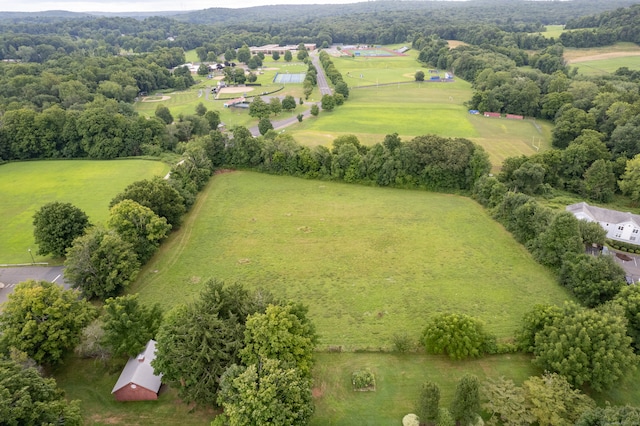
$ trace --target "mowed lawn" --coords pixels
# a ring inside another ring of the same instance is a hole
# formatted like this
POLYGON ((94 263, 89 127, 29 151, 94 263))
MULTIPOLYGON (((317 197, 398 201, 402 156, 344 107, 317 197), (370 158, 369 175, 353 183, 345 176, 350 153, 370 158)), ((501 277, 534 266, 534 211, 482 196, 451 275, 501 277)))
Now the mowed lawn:
POLYGON ((130 291, 139 293, 145 302, 159 302, 166 308, 195 298, 207 278, 217 278, 229 283, 238 282, 249 288, 266 288, 279 297, 306 303, 320 334, 320 349, 339 345, 348 350, 362 348, 390 348, 393 335, 405 333, 416 340, 430 315, 440 312, 462 312, 486 321, 488 330, 504 339, 513 335, 523 313, 537 303, 560 303, 568 297, 549 272, 534 262, 525 250, 475 202, 465 197, 416 191, 376 188, 242 172, 215 175, 182 225, 144 269, 130 291))
POLYGON ((169 165, 158 161, 138 160, 93 161, 89 160, 61 160, 59 161, 41 161, 8 163, 0 166, 0 198, 2 206, 0 210, 0 233, 2 240, 0 247, 0 264, 30 263, 31 259, 27 249, 31 248, 36 261, 51 261, 52 259, 36 255, 37 249, 33 235, 33 214, 45 204, 55 201, 71 203, 85 212, 93 224, 103 223, 108 217, 108 206, 112 198, 132 182, 158 175, 164 176, 169 170, 169 165))

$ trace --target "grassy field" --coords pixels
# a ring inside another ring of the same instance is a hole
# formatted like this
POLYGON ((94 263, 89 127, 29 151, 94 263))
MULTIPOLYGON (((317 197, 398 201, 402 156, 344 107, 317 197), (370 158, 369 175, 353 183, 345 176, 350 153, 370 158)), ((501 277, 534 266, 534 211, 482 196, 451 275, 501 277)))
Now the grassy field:
POLYGON ((599 59, 588 61, 575 62, 571 64, 578 69, 579 74, 586 75, 602 75, 611 74, 621 67, 626 67, 632 70, 640 70, 640 55, 630 56, 599 59))
POLYGON ((558 39, 561 34, 565 31, 564 29, 564 25, 548 25, 545 27, 545 31, 541 33, 541 34, 547 38, 553 38, 558 39))
POLYGON ((86 212, 92 223, 101 223, 108 217, 108 204, 112 198, 129 184, 135 181, 167 173, 169 166, 159 161, 136 160, 102 161, 75 160, 73 161, 50 161, 18 162, 0 165, 0 195, 3 207, 0 211, 0 233, 2 240, 0 247, 0 263, 27 263, 32 262, 27 250, 31 248, 37 262, 54 260, 35 255, 37 247, 34 242, 33 233, 33 215, 42 205, 54 201, 69 202, 86 212))
MULTIPOLYGON (((423 354, 359 353, 348 353, 334 354, 320 353, 315 355, 317 363, 314 372, 314 388, 316 412, 310 425, 349 426, 355 424, 366 426, 398 425, 403 416, 415 411, 421 385, 428 380, 437 383, 441 392, 440 406, 449 407, 454 395, 457 382, 464 373, 475 374, 482 383, 488 378, 504 377, 513 380, 518 386, 529 377, 543 373, 532 365, 530 356, 518 354, 485 357, 481 359, 455 362, 441 356, 432 356, 423 354), (376 392, 354 392, 350 381, 351 373, 361 369, 368 369, 376 375, 376 392)), ((614 405, 636 404, 640 397, 640 389, 637 385, 640 374, 636 371, 608 393, 590 394, 601 406, 608 402, 614 405)))
POLYGON ((346 348, 389 348, 393 335, 405 333, 417 340, 424 320, 434 313, 445 311, 463 312, 484 319, 489 330, 502 338, 510 338, 522 314, 535 303, 558 303, 568 297, 549 272, 534 262, 526 251, 476 203, 465 197, 424 192, 376 188, 240 172, 214 176, 180 230, 173 234, 142 272, 130 291, 139 293, 144 301, 161 303, 165 308, 193 298, 198 294, 205 279, 213 277, 229 282, 238 282, 250 288, 262 287, 270 290, 279 297, 302 301, 310 307, 310 313, 320 332, 320 347, 339 346, 346 348))

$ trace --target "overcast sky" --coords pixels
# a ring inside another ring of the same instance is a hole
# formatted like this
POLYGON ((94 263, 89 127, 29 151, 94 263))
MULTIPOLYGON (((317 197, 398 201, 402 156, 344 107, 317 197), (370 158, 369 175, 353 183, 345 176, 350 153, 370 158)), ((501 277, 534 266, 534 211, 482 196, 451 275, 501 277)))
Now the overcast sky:
POLYGON ((19 11, 28 12, 52 10, 62 10, 78 12, 118 12, 179 11, 200 10, 214 7, 233 8, 242 8, 262 5, 285 4, 336 4, 355 3, 367 0, 0 0, 0 11, 19 11))

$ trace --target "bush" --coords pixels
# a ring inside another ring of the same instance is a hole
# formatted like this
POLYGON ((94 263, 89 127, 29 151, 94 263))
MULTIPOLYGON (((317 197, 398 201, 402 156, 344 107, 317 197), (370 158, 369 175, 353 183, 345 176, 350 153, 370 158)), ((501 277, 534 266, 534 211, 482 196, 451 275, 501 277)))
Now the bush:
POLYGON ((485 332, 483 323, 479 320, 464 314, 438 314, 431 319, 424 330, 422 341, 427 352, 433 354, 447 354, 450 358, 460 360, 460 359, 478 357, 492 350, 495 345, 495 337, 485 332))
POLYGON ((394 334, 392 338, 394 348, 396 352, 404 353, 412 351, 415 347, 415 344, 412 338, 405 333, 399 334, 394 334))
POLYGON ((375 376, 371 371, 367 370, 360 370, 352 373, 352 383, 355 391, 368 391, 375 390, 375 376))
POLYGON ((436 424, 438 426, 453 426, 457 425, 448 409, 442 407, 439 409, 439 413, 438 418, 436 424))

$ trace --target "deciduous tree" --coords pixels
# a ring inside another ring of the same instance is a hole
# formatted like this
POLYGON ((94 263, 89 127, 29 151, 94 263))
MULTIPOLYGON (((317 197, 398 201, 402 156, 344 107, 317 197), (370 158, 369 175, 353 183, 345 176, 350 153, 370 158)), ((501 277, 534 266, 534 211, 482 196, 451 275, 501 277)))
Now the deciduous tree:
POLYGON ((584 306, 591 308, 595 307, 615 297, 625 284, 625 271, 609 256, 603 255, 599 256, 595 256, 584 254, 572 255, 568 256, 563 263, 559 273, 559 277, 560 283, 569 289, 584 306))
POLYGON ((117 232, 123 240, 131 244, 141 263, 145 263, 152 256, 159 246, 161 242, 168 234, 171 228, 166 219, 157 215, 149 208, 141 205, 135 201, 126 199, 113 206, 110 210, 110 216, 108 220, 108 226, 117 232))
POLYGON ((39 245, 38 254, 44 255, 51 254, 61 257, 65 255, 66 251, 72 244, 74 239, 82 235, 90 224, 88 217, 83 211, 69 203, 55 202, 51 202, 41 207, 34 215, 33 221, 35 242, 39 245))
POLYGON ((78 426, 82 424, 82 418, 79 401, 67 401, 64 396, 64 392, 57 388, 56 380, 52 378, 44 378, 33 368, 24 368, 13 361, 0 359, 0 418, 3 425, 55 425, 78 426))
POLYGON ((94 318, 94 311, 91 305, 85 300, 79 298, 76 291, 66 290, 54 283, 30 280, 18 284, 9 296, 0 316, 0 330, 2 342, 8 347, 13 347, 25 353, 39 364, 52 365, 60 362, 65 353, 73 348, 79 341, 81 330, 94 318))
POLYGON ((125 199, 129 199, 134 201, 141 205, 149 208, 157 215, 165 218, 170 225, 175 228, 180 222, 181 218, 185 211, 184 199, 166 180, 159 176, 152 179, 137 181, 126 187, 124 191, 116 196, 110 203, 110 208, 114 206, 125 199))
POLYGON ((297 368, 303 375, 310 375, 313 362, 313 350, 317 341, 317 337, 314 326, 307 317, 307 308, 300 304, 288 304, 283 306, 279 305, 269 305, 264 313, 257 313, 247 318, 244 341, 245 345, 241 352, 241 357, 245 365, 258 363, 260 359, 269 358, 279 360, 284 368, 297 368))
POLYGON ((578 390, 572 388, 570 384, 564 376, 553 373, 546 373, 540 377, 531 377, 523 383, 523 388, 525 392, 525 397, 529 406, 529 411, 533 416, 539 425, 568 426, 574 425, 577 419, 586 411, 595 407, 594 401, 588 396, 583 394, 578 390))
POLYGON ((534 363, 543 369, 563 375, 574 387, 588 384, 597 391, 606 390, 635 368, 637 360, 631 346, 631 339, 626 333, 626 320, 621 312, 611 309, 586 309, 567 303, 562 313, 535 335, 534 355, 536 356, 534 363))
POLYGON ((296 368, 288 366, 277 360, 265 358, 246 367, 234 365, 227 369, 222 378, 217 402, 222 406, 230 426, 261 425, 307 425, 314 410, 311 389, 311 379, 296 368))
POLYGON ((75 239, 73 246, 68 250, 68 255, 65 264, 65 276, 72 286, 80 290, 84 296, 90 299, 95 297, 104 300, 109 297, 115 296, 121 292, 136 276, 140 267, 140 263, 130 243, 126 242, 114 231, 109 231, 99 228, 94 228, 84 236, 75 239))

